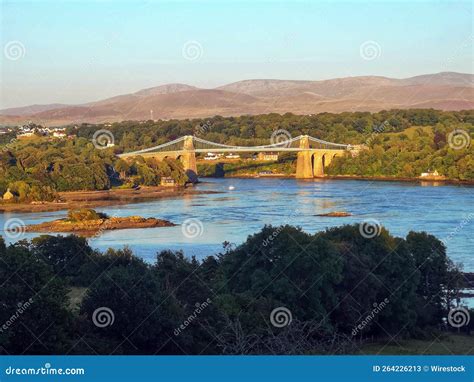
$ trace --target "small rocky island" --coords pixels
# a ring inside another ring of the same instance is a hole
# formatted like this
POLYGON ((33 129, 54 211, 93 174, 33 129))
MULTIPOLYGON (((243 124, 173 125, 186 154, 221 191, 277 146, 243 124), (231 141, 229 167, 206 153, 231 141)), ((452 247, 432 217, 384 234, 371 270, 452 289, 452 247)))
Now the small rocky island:
POLYGON ((352 216, 352 214, 348 212, 342 211, 334 211, 332 212, 320 214, 315 215, 317 216, 328 217, 343 217, 352 216))
POLYGON ((121 217, 110 217, 104 213, 96 212, 95 210, 83 208, 84 209, 69 210, 67 218, 33 225, 27 225, 24 231, 33 232, 70 232, 86 236, 94 235, 102 231, 109 230, 126 229, 143 228, 166 227, 175 226, 175 224, 169 221, 155 218, 144 218, 139 216, 121 217))

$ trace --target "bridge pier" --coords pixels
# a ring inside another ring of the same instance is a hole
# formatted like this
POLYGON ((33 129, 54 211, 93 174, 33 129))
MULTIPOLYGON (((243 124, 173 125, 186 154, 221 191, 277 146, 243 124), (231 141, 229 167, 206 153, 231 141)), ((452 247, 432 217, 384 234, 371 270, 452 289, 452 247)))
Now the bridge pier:
MULTIPOLYGON (((297 160, 296 173, 295 177, 299 179, 308 179, 313 178, 313 171, 312 156, 310 151, 300 151, 297 154, 297 160)), ((308 150, 310 148, 309 141, 309 137, 306 135, 300 138, 299 148, 304 150, 308 150)))
POLYGON ((189 152, 191 153, 184 153, 180 155, 180 159, 186 172, 190 171, 197 175, 197 169, 195 153, 193 152, 189 152))
POLYGON ((324 176, 324 175, 323 155, 315 153, 312 155, 313 175, 315 177, 320 177, 324 176))
POLYGON ((182 163, 186 174, 192 182, 196 182, 198 179, 195 151, 193 141, 193 136, 186 136, 184 140, 184 144, 183 151, 184 151, 180 156, 181 163, 182 163))
POLYGON ((307 151, 303 151, 305 152, 298 152, 297 155, 297 160, 296 173, 295 177, 299 179, 306 179, 313 178, 313 171, 311 157, 311 152, 307 151))

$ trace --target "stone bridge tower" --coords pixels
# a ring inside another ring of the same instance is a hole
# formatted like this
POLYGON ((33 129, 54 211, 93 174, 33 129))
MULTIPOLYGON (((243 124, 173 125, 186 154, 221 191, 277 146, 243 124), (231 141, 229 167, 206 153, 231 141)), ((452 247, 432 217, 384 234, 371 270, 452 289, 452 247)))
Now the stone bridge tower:
POLYGON ((304 179, 313 178, 312 155, 311 151, 309 151, 310 147, 309 142, 309 136, 305 135, 300 138, 300 143, 298 148, 306 150, 304 151, 297 152, 296 178, 304 179))
POLYGON ((306 150, 297 153, 296 178, 303 179, 307 179, 324 176, 324 167, 330 164, 333 157, 338 154, 326 155, 327 153, 332 151, 336 152, 339 150, 324 150, 318 149, 310 150, 309 136, 305 135, 300 138, 300 143, 299 148, 306 150))
POLYGON ((191 181, 193 178, 197 178, 197 170, 196 161, 195 150, 193 142, 193 136, 185 136, 184 142, 183 149, 182 153, 180 154, 180 158, 183 165, 184 169, 191 181))

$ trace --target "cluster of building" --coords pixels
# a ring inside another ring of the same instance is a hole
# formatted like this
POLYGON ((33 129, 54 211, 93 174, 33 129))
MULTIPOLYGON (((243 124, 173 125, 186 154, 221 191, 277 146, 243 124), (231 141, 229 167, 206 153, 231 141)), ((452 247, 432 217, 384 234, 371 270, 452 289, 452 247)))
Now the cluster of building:
POLYGON ((176 184, 175 180, 171 177, 161 177, 160 184, 162 186, 171 187, 175 187, 176 185, 176 184))
MULTIPOLYGON (((278 159, 278 153, 266 152, 261 152, 252 156, 252 160, 269 161, 277 161, 278 159)), ((224 156, 224 154, 216 153, 214 153, 208 152, 204 158, 204 160, 218 160, 223 158, 230 159, 239 159, 241 155, 230 153, 224 156)))
POLYGON ((261 152, 260 152, 255 159, 255 155, 253 159, 263 161, 277 161, 279 157, 278 158, 278 153, 266 152, 261 152))
POLYGON ((0 135, 6 134, 12 132, 13 130, 13 128, 7 127, 0 127, 0 135))
MULTIPOLYGON (((212 153, 210 152, 205 155, 204 160, 216 160, 220 159, 224 157, 224 154, 216 153, 212 153)), ((240 158, 240 155, 231 153, 225 155, 225 158, 228 159, 236 159, 240 158)))
POLYGON ((419 178, 421 178, 427 180, 441 180, 445 179, 445 176, 442 175, 436 170, 433 171, 429 170, 427 172, 423 172, 421 173, 419 178))
POLYGON ((66 131, 64 128, 56 127, 45 127, 38 125, 25 125, 21 126, 17 129, 16 138, 19 139, 26 138, 35 136, 47 136, 61 139, 67 137, 66 131))

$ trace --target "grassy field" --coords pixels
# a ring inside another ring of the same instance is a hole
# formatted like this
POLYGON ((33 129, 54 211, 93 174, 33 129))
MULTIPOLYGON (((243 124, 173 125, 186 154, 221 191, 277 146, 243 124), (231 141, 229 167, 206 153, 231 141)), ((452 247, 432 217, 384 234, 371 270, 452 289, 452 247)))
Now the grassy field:
POLYGON ((431 126, 412 126, 400 132, 392 133, 386 133, 386 135, 393 136, 406 135, 410 140, 414 139, 415 134, 418 129, 420 129, 425 133, 427 133, 433 135, 433 127, 431 126))
POLYGON ((75 310, 79 309, 79 307, 84 297, 87 290, 87 288, 81 287, 72 287, 70 293, 69 291, 70 304, 69 306, 71 310, 75 310))
POLYGON ((364 345, 359 354, 382 355, 474 355, 474 335, 448 334, 440 334, 439 336, 429 340, 403 340, 395 342, 382 342, 364 345))

